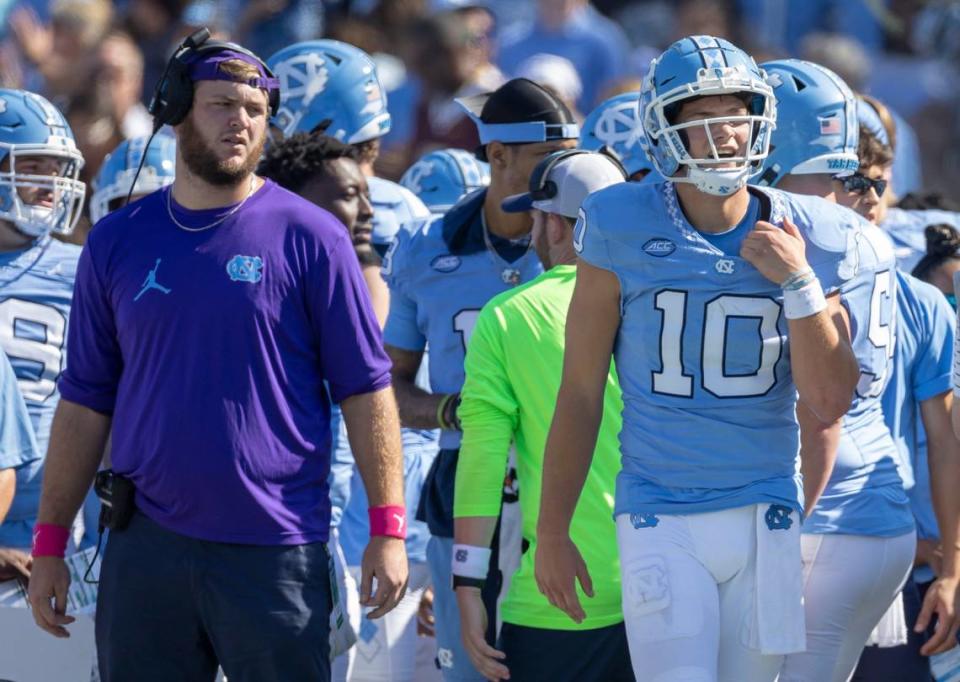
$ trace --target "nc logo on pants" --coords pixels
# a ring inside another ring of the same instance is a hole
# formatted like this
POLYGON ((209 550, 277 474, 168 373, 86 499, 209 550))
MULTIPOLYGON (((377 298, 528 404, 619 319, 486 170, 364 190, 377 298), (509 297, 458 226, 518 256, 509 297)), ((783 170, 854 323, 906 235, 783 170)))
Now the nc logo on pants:
POLYGON ((635 529, 656 527, 659 523, 659 519, 655 514, 649 513, 635 513, 630 516, 632 525, 635 529))
POLYGON ((792 527, 793 522, 790 516, 792 509, 783 505, 771 504, 765 514, 765 521, 769 530, 786 530, 792 527))

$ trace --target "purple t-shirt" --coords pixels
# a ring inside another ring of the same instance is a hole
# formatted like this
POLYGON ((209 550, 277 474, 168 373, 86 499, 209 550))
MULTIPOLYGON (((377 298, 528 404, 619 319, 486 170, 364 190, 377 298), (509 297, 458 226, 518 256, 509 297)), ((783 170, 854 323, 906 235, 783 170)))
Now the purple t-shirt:
MULTIPOLYGON (((134 480, 138 508, 157 523, 177 533, 206 540, 263 545, 300 544, 328 539, 330 507, 327 480, 331 439, 326 381, 333 401, 388 387, 390 365, 348 233, 332 215, 269 181, 234 214, 212 229, 192 233, 176 226, 168 216, 164 189, 108 216, 91 232, 79 263, 69 331, 69 359, 60 383, 62 398, 113 416, 112 462, 114 470, 134 480)), ((189 226, 206 226, 224 211, 188 211, 173 204, 177 220, 189 226)))

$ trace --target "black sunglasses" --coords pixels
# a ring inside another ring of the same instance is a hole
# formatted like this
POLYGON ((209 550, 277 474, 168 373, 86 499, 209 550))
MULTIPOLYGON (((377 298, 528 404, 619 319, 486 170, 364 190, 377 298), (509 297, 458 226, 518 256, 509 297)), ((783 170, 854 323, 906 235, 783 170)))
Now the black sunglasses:
POLYGON ((846 192, 864 195, 868 193, 871 188, 875 190, 878 197, 882 197, 888 185, 888 181, 884 179, 872 179, 860 173, 855 173, 845 176, 834 176, 834 179, 841 183, 846 192))

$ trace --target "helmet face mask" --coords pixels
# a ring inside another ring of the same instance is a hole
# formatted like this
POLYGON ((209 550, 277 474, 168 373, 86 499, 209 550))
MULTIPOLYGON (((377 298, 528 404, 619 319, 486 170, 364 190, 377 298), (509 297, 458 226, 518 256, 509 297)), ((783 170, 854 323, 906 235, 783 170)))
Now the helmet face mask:
POLYGON ((35 94, 20 90, 0 89, 0 219, 11 223, 22 233, 31 237, 39 237, 50 232, 70 234, 80 216, 86 191, 79 177, 84 161, 76 146, 73 135, 63 115, 45 99, 35 94), (39 157, 56 160, 56 172, 49 174, 24 171, 23 166, 39 157))
POLYGON ((749 178, 758 172, 769 152, 771 134, 776 125, 776 103, 772 89, 765 81, 765 76, 748 54, 724 40, 701 35, 678 41, 652 62, 641 92, 640 109, 648 154, 661 174, 672 181, 694 184, 700 191, 721 196, 729 195, 744 186, 749 178), (686 101, 696 98, 722 95, 736 96, 745 99, 747 111, 744 115, 719 116, 677 123, 674 116, 686 101), (711 131, 719 125, 750 125, 750 131, 744 151, 733 156, 720 156, 711 131), (701 127, 711 148, 708 156, 694 157, 688 147, 686 131, 701 127))

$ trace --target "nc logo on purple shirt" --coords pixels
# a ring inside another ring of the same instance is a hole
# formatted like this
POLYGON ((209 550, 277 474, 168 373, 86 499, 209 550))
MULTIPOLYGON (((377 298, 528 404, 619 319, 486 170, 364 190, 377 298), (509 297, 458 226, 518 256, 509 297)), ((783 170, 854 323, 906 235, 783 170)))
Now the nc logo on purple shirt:
POLYGON ((248 256, 236 255, 227 263, 226 270, 232 281, 237 281, 253 283, 261 282, 262 276, 263 262, 260 256, 248 256))

